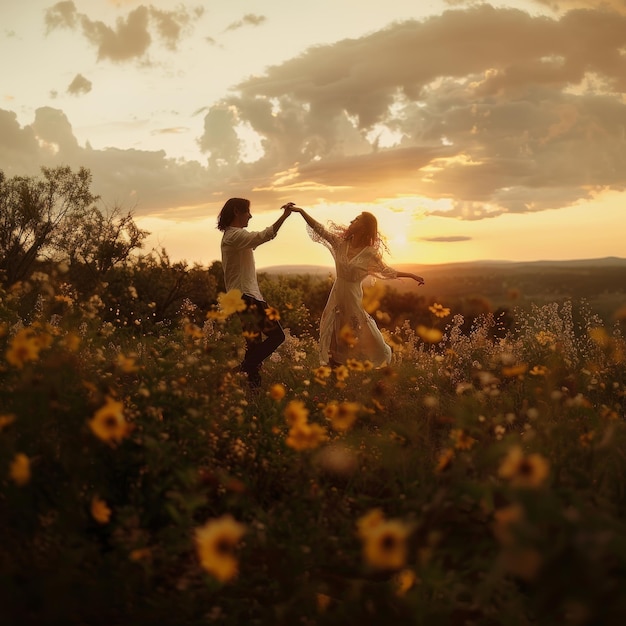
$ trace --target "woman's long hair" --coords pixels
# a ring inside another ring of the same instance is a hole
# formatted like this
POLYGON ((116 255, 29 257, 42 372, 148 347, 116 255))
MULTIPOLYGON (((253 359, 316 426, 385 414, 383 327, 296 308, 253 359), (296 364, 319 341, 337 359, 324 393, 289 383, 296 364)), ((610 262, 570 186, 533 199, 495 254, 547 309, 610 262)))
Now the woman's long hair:
MULTIPOLYGON (((367 244, 373 247, 380 256, 385 252, 389 253, 385 240, 378 230, 377 219, 371 212, 362 212, 361 215, 365 224, 365 237, 367 244)), ((335 222, 330 222, 328 226, 329 230, 345 240, 349 226, 336 224, 335 222)))
POLYGON ((217 227, 220 231, 225 231, 227 227, 231 225, 236 215, 249 210, 250 202, 248 199, 240 198, 230 198, 224 205, 218 216, 217 227))

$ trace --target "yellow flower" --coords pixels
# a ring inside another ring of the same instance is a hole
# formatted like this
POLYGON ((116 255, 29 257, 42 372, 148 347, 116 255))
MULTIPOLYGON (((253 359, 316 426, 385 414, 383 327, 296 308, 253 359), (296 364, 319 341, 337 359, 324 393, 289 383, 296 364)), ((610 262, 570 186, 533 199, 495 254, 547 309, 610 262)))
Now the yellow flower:
POLYGON ((416 330, 418 334, 422 340, 428 343, 437 343, 442 340, 443 335, 441 331, 437 329, 433 328, 429 328, 423 325, 418 325, 416 330))
POLYGON ((369 286, 363 288, 363 295, 362 304, 367 313, 372 314, 379 309, 382 298, 385 294, 386 289, 383 283, 377 281, 369 286))
POLYGON ((9 363, 20 369, 29 361, 36 361, 39 357, 39 353, 41 349, 42 345, 39 338, 32 328, 21 328, 11 340, 9 347, 6 352, 6 358, 9 363))
POLYGON ((462 429, 453 429, 450 433, 450 438, 454 440, 455 444, 455 448, 459 450, 469 450, 477 443, 476 439, 475 439, 470 436, 462 429))
POLYGON ((189 322, 184 325, 183 330, 185 337, 191 341, 198 339, 202 339, 204 335, 202 329, 197 325, 193 323, 189 322))
POLYGON ((549 371, 547 367, 543 365, 535 365, 529 372, 530 375, 537 376, 546 376, 549 371))
POLYGON ((358 342, 358 338, 350 325, 346 324, 339 330, 339 340, 346 344, 349 347, 354 347, 358 342))
POLYGON ((410 529, 408 525, 398 520, 384 520, 372 528, 365 536, 363 542, 363 558, 368 565, 374 568, 384 570, 399 570, 405 566, 407 557, 407 539, 410 533, 410 529))
POLYGON ((525 363, 515 365, 511 366, 506 366, 502 368, 502 372, 503 376, 514 378, 523 376, 523 374, 527 371, 528 367, 525 363))
POLYGON ((344 365, 340 365, 334 369, 334 372, 336 377, 338 381, 343 381, 347 379, 349 375, 349 371, 347 367, 344 365))
POLYGON ((234 552, 246 530, 244 525, 238 522, 231 515, 225 515, 219 518, 209 521, 195 531, 195 543, 201 567, 220 582, 228 582, 238 574, 239 564, 234 552))
POLYGON ((118 353, 116 360, 116 365, 122 372, 127 373, 132 373, 137 372, 139 368, 136 366, 135 358, 131 357, 126 357, 123 353, 118 353))
POLYGON ((524 509, 517 503, 496 510, 494 513, 494 521, 492 527, 494 535, 499 542, 504 545, 509 545, 513 543, 515 538, 514 527, 524 520, 524 509))
POLYGON ((11 479, 19 486, 24 486, 30 481, 31 475, 30 459, 24 453, 17 453, 14 458, 9 467, 9 474, 11 479))
POLYGON ((363 362, 357 359, 353 358, 350 358, 346 360, 346 365, 350 370, 357 371, 364 371, 364 367, 363 362))
POLYGON ((579 440, 581 444, 582 447, 589 447, 595 436, 595 431, 592 430, 584 433, 579 436, 579 440))
POLYGON ((285 386, 279 383, 270 386, 269 395, 273 400, 278 401, 282 400, 286 396, 286 391, 285 386))
POLYGON ((330 376, 332 372, 332 368, 328 366, 324 365, 313 370, 313 374, 316 379, 325 379, 330 376))
POLYGON ((355 423, 360 407, 359 403, 354 402, 342 402, 336 406, 336 410, 331 411, 330 420, 333 428, 338 431, 347 431, 355 423))
POLYGON ((446 448, 439 454, 436 465, 435 469, 436 473, 441 473, 447 470, 451 465, 452 461, 454 457, 454 450, 451 448, 446 448))
POLYGON ((62 341, 62 343, 68 350, 72 352, 76 352, 80 346, 81 340, 79 336, 72 332, 69 332, 62 341))
POLYGON ((442 305, 437 303, 433 303, 433 305, 429 306, 429 311, 433 313, 436 317, 440 318, 444 318, 450 315, 450 309, 445 307, 442 305))
POLYGON ((403 596, 416 584, 417 580, 416 574, 411 569, 403 569, 394 576, 394 581, 396 588, 396 594, 399 598, 403 596))
POLYGON ((265 309, 265 314, 268 319, 272 321, 279 321, 280 319, 280 314, 279 312, 276 308, 269 306, 265 309))
POLYGON ((2 432, 6 426, 8 426, 14 422, 15 420, 15 415, 11 414, 0 414, 0 432, 2 432))
POLYGON ((384 512, 379 508, 375 508, 370 510, 364 515, 357 520, 357 533, 360 538, 363 539, 371 533, 378 526, 385 521, 384 512))
POLYGON ((97 437, 106 442, 118 442, 128 435, 129 431, 129 426, 125 419, 123 412, 123 403, 117 401, 110 397, 107 397, 105 405, 96 411, 93 417, 88 423, 92 431, 97 437))
POLYGON ((110 520, 112 512, 105 501, 101 499, 96 495, 94 495, 91 502, 90 511, 92 516, 98 523, 103 524, 107 524, 110 520))
POLYGON ((301 423, 306 423, 308 418, 309 412, 301 400, 291 400, 285 408, 284 413, 287 423, 291 426, 301 423))
POLYGON ((218 304, 221 311, 224 315, 228 316, 234 313, 244 311, 246 308, 246 304, 242 297, 242 292, 237 289, 232 289, 226 293, 220 293, 218 296, 218 304))
POLYGON ((290 430, 286 439, 286 444, 291 448, 298 451, 313 449, 317 448, 320 444, 328 440, 326 430, 318 424, 314 423, 310 424, 306 422, 298 422, 293 425, 290 430))
POLYGON ((545 481, 549 474, 549 463, 544 457, 537 453, 535 453, 525 456, 520 446, 513 446, 509 451, 507 455, 500 465, 499 474, 501 477, 509 480, 513 486, 528 488, 536 488, 541 486, 545 481))
POLYGON ((150 559, 152 555, 150 548, 138 548, 133 550, 129 554, 129 559, 134 562, 138 562, 138 561, 150 559))

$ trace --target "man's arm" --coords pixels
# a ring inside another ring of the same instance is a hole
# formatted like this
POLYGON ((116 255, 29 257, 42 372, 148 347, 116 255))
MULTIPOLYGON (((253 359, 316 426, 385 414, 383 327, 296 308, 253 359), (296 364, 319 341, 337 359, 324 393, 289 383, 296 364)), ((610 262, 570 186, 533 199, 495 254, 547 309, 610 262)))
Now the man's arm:
POLYGON ((275 236, 278 232, 278 231, 292 211, 292 208, 294 205, 293 201, 282 206, 283 214, 279 218, 272 226, 274 234, 275 236))

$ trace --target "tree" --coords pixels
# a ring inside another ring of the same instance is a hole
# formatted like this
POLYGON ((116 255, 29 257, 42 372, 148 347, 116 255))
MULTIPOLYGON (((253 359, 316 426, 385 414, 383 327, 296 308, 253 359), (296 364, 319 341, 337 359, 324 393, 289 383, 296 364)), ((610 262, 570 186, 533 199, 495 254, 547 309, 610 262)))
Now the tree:
POLYGON ((19 176, 7 179, 0 170, 0 279, 9 286, 29 276, 37 259, 53 252, 59 245, 58 236, 66 220, 80 220, 99 198, 90 192, 92 177, 90 171, 82 167, 75 173, 67 165, 54 168, 42 167, 43 179, 19 176))
POLYGON ((96 207, 92 207, 82 215, 75 215, 66 220, 55 243, 56 249, 69 260, 71 273, 82 291, 87 291, 88 284, 97 285, 112 268, 127 261, 133 251, 142 247, 144 239, 149 235, 148 231, 139 229, 133 219, 132 210, 123 215, 118 206, 105 214, 96 207))

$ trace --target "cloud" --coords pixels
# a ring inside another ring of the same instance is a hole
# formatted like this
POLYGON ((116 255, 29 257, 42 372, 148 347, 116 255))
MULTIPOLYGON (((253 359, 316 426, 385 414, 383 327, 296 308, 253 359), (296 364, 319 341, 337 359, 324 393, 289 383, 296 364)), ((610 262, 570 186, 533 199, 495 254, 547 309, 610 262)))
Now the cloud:
POLYGON ((604 190, 626 188, 626 104, 621 95, 626 89, 626 17, 600 10, 572 10, 559 17, 533 16, 522 11, 481 5, 464 10, 450 10, 426 20, 398 23, 360 39, 352 39, 310 49, 306 53, 238 84, 238 93, 210 111, 199 144, 213 158, 233 166, 242 156, 237 132, 246 124, 256 134, 264 154, 249 170, 259 177, 288 172, 271 180, 293 190, 328 190, 328 196, 361 198, 378 188, 382 197, 399 193, 451 199, 451 209, 442 215, 468 220, 564 207, 604 190), (395 144, 383 149, 369 136, 383 131, 398 138, 395 144))
POLYGON ((67 92, 73 95, 83 95, 89 93, 92 89, 92 82, 87 79, 79 73, 75 77, 67 88, 67 92))
POLYGON ((267 18, 264 16, 252 14, 246 14, 242 19, 229 24, 225 30, 228 31, 234 31, 246 26, 258 26, 265 22, 267 18))
POLYGON ((144 58, 153 42, 153 33, 163 40, 168 49, 175 50, 186 29, 203 14, 203 9, 199 7, 189 10, 183 7, 173 11, 164 11, 151 6, 140 5, 123 17, 118 17, 114 28, 101 21, 92 20, 85 14, 78 12, 73 0, 65 0, 55 4, 46 11, 45 18, 47 33, 59 28, 67 28, 73 30, 80 30, 89 43, 98 50, 98 60, 107 60, 115 62, 123 62, 144 58))
POLYGON ((436 237, 422 237, 418 240, 431 243, 450 243, 470 241, 472 240, 472 237, 466 236, 440 236, 436 237))
MULTIPOLYGON (((37 174, 41 165, 68 164, 91 168, 96 193, 123 203, 136 203, 136 214, 187 218, 218 210, 228 196, 254 196, 257 210, 273 207, 282 199, 295 198, 302 204, 401 200, 408 197, 441 200, 430 214, 468 221, 492 218, 507 213, 530 213, 566 207, 605 191, 626 189, 626 59, 626 16, 602 10, 580 9, 549 16, 481 5, 447 11, 425 20, 397 23, 366 36, 319 46, 234 86, 228 98, 195 112, 203 117, 203 128, 196 141, 206 156, 204 163, 167 158, 166 152, 80 146, 63 111, 46 107, 37 110, 33 123, 20 126, 14 113, 0 110, 0 168, 7 174, 37 174), (258 145, 258 157, 250 159, 249 143, 258 145)), ((171 42, 179 41, 177 12, 159 22, 149 7, 137 7, 112 29, 77 12, 73 2, 59 2, 47 13, 48 28, 94 29, 90 39, 107 58, 128 59, 148 51, 153 35, 171 42), (138 36, 135 51, 126 45, 133 32, 138 36)), ((185 127, 166 127, 156 133, 187 132, 185 127)))

